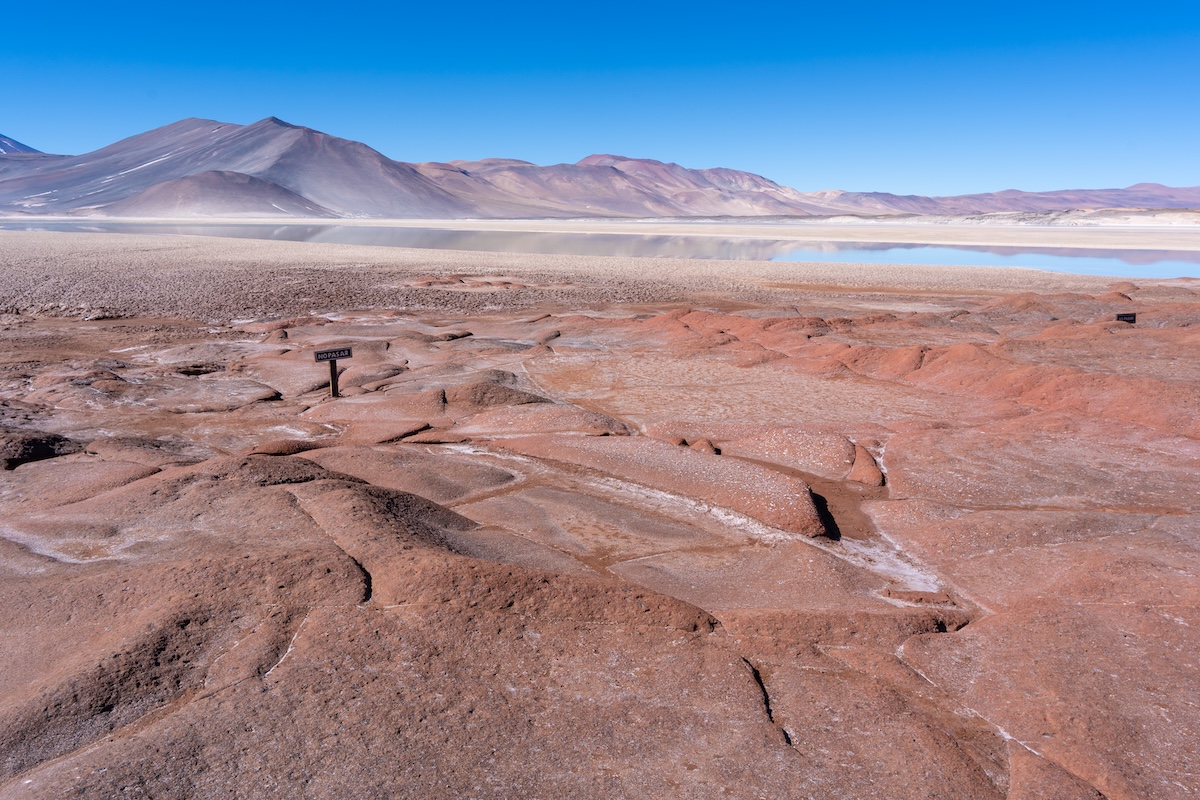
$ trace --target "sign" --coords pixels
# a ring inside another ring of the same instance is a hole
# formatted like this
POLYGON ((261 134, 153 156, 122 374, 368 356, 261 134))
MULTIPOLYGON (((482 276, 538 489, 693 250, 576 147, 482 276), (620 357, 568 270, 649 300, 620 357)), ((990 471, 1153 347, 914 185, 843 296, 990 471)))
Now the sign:
POLYGON ((316 362, 334 361, 340 359, 347 359, 352 357, 352 347, 326 350, 319 350, 314 352, 314 357, 316 362))
POLYGON ((1116 321, 1123 322, 1132 323, 1136 324, 1136 313, 1118 313, 1116 316, 1116 321))
POLYGON ((340 397, 338 381, 337 359, 347 359, 352 357, 352 347, 341 348, 315 351, 314 356, 316 362, 328 362, 329 368, 330 395, 334 398, 340 397))

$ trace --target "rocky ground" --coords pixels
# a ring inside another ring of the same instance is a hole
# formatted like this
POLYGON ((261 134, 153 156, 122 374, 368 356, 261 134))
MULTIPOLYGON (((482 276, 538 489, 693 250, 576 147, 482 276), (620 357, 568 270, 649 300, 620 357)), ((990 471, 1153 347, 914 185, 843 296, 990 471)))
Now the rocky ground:
POLYGON ((867 268, 702 264, 504 256, 88 235, 0 234, 0 604, 0 797, 514 797, 1115 798, 1191 798, 1199 795, 1200 567, 1198 281, 1127 283, 1016 271, 911 270, 890 280, 867 268), (335 400, 314 350, 350 346, 335 400))

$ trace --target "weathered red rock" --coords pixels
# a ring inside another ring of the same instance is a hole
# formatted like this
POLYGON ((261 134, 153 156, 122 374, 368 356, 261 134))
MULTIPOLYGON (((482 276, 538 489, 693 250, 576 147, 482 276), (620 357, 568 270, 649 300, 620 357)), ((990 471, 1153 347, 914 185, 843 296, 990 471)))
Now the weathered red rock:
MULTIPOLYGON (((1197 771, 1195 687, 1200 609, 1196 475, 1196 292, 1177 282, 1028 295, 863 293, 782 288, 689 295, 678 309, 650 285, 561 286, 543 308, 552 281, 502 274, 487 254, 476 270, 412 280, 419 270, 387 266, 355 311, 237 327, 188 320, 4 318, 0 423, 17 462, 0 484, 0 793, 4 796, 835 797, 1186 800, 1197 771), (313 349, 354 346, 342 373, 345 398, 330 398, 313 349), (1139 325, 1114 322, 1115 310, 1134 306, 1139 325)), ((346 286, 373 281, 352 262, 335 265, 346 286)), ((193 265, 172 275, 170 286, 196 280, 193 265)))
POLYGON ((57 434, 14 429, 3 427, 0 431, 0 469, 13 469, 21 464, 62 455, 80 449, 80 445, 57 434))
POLYGON ((885 484, 884 476, 872 454, 863 445, 855 444, 854 449, 855 454, 853 465, 845 479, 864 485, 877 487, 885 484))
POLYGON ((539 436, 507 439, 501 443, 505 448, 528 455, 573 463, 669 492, 735 511, 785 531, 812 537, 824 535, 826 530, 817 513, 808 487, 802 480, 749 464, 732 464, 729 459, 670 445, 642 437, 614 437, 594 438, 539 436))

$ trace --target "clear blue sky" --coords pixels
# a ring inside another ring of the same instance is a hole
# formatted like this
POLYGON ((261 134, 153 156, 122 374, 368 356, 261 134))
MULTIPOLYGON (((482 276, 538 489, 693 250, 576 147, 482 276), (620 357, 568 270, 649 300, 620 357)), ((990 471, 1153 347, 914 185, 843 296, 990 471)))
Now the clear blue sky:
POLYGON ((804 191, 835 188, 925 194, 1123 186, 1143 181, 1200 186, 1200 0, 1112 4, 1014 0, 1004 3, 933 2, 781 3, 694 2, 526 3, 391 3, 377 9, 353 3, 267 2, 176 4, 139 2, 48 3, 5 17, 0 42, 0 133, 49 152, 81 153, 187 116, 245 124, 271 115, 371 145, 392 158, 411 161, 514 157, 541 163, 570 162, 597 151, 672 161, 691 167, 726 166, 756 172, 804 191))

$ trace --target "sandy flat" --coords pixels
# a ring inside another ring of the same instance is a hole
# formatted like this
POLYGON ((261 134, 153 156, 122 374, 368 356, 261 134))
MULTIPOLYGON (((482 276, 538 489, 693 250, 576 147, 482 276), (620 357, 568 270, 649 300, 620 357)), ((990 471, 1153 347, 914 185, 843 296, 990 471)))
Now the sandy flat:
POLYGON ((727 300, 760 299, 761 293, 834 287, 893 292, 974 293, 1101 291, 1118 279, 1010 268, 701 260, 489 253, 197 237, 0 231, 0 293, 7 311, 47 310, 53 307, 141 314, 197 313, 225 319, 262 314, 410 303, 432 303, 446 307, 478 308, 482 301, 444 285, 431 289, 416 285, 421 276, 444 276, 465 273, 507 277, 524 282, 511 296, 489 296, 487 304, 513 305, 547 301, 563 293, 554 284, 571 283, 571 303, 582 297, 643 302, 698 294, 727 300))

